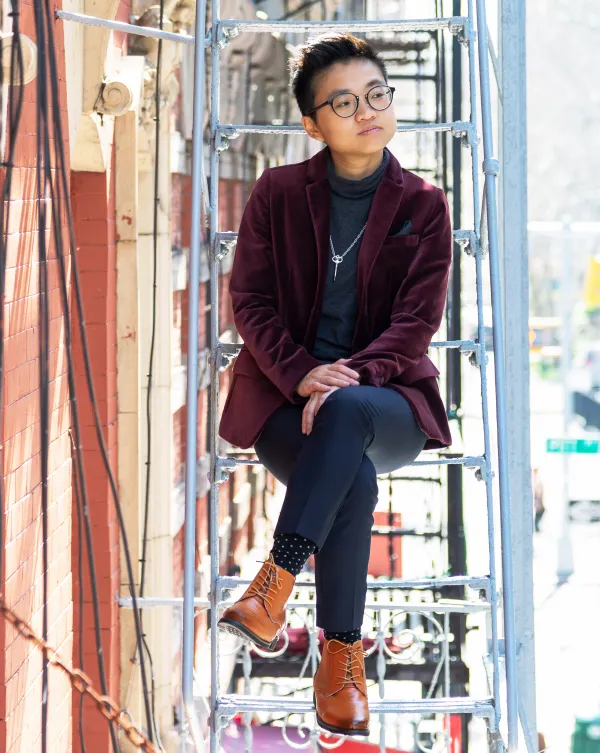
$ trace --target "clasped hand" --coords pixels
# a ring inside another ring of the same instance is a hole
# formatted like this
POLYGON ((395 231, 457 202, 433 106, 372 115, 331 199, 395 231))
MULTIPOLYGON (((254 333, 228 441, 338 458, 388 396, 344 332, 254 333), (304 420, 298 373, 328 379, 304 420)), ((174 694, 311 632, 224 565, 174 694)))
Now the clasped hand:
POLYGON ((332 364, 323 364, 310 371, 299 384, 295 391, 302 397, 310 397, 304 408, 302 418, 302 433, 307 435, 311 433, 315 417, 325 400, 336 390, 344 387, 360 385, 359 374, 355 371, 344 365, 350 359, 340 359, 332 364))

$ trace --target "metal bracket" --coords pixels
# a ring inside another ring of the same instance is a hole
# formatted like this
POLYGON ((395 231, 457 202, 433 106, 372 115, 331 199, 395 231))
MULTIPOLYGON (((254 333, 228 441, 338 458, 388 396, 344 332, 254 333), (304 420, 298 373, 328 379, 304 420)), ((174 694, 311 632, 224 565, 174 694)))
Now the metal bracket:
POLYGON ((469 584, 469 588, 473 591, 477 592, 480 601, 487 603, 491 605, 492 604, 491 595, 491 585, 489 581, 489 574, 488 576, 488 580, 483 587, 480 583, 474 584, 469 584))
POLYGON ((460 246, 462 252, 475 258, 479 254, 481 253, 481 246, 479 238, 474 230, 456 230, 453 234, 454 242, 460 246))
POLYGON ((235 359, 236 355, 235 353, 221 353, 220 356, 219 371, 222 372, 226 371, 231 365, 235 359))
POLYGON ((227 370, 240 351, 242 346, 237 343, 219 343, 217 347, 217 369, 222 372, 227 370))
POLYGON ((239 137, 240 133, 234 128, 230 128, 228 129, 218 129, 215 138, 215 148, 218 153, 221 153, 229 148, 229 142, 239 137))
POLYGON ((484 365, 488 365, 488 357, 480 343, 475 350, 470 352, 469 357, 469 361, 471 365, 480 368, 484 365), (481 355, 483 350, 483 356, 481 355))
POLYGON ((475 469, 475 478, 480 481, 483 480, 491 482, 494 477, 494 473, 490 468, 489 462, 485 457, 479 459, 478 464, 466 462, 464 468, 475 469))
POLYGON ((477 37, 476 31, 472 27, 469 21, 465 20, 464 24, 460 25, 449 24, 449 30, 456 38, 459 43, 466 48, 468 48, 471 41, 474 43, 477 37))
POLYGON ((460 124, 453 124, 451 132, 454 137, 460 139, 461 145, 465 148, 471 148, 474 143, 478 143, 478 138, 471 123, 466 125, 462 123, 460 124))
POLYGON ((257 460, 234 457, 222 456, 217 456, 215 463, 215 483, 222 483, 228 479, 230 473, 243 466, 261 466, 262 464, 257 460))
POLYGON ((472 589, 478 591, 478 596, 480 601, 486 603, 490 602, 489 593, 489 588, 484 588, 472 589))
POLYGON ((217 43, 219 48, 223 49, 234 39, 240 34, 240 30, 238 26, 224 26, 218 25, 217 38, 217 43))
POLYGON ((488 175, 499 176, 500 170, 500 164, 498 159, 494 158, 484 159, 482 166, 483 171, 486 176, 488 175))
POLYGON ((214 724, 214 730, 216 735, 218 735, 226 729, 236 716, 237 712, 234 710, 221 711, 218 707, 215 713, 214 724))
POLYGON ((491 482, 495 476, 494 472, 490 468, 489 463, 486 463, 478 468, 475 472, 475 477, 478 481, 482 481, 491 482))
POLYGON ((237 242, 237 233, 233 232, 221 232, 216 234, 213 252, 214 259, 218 262, 223 261, 228 255, 232 253, 236 246, 237 242))
POLYGON ((215 464, 215 484, 221 484, 227 481, 230 477, 230 473, 234 471, 236 467, 235 461, 226 457, 218 457, 215 464))
POLYGON ((464 138, 471 128, 470 124, 466 124, 463 122, 458 123, 452 123, 451 130, 452 135, 456 138, 460 138, 460 139, 464 138))

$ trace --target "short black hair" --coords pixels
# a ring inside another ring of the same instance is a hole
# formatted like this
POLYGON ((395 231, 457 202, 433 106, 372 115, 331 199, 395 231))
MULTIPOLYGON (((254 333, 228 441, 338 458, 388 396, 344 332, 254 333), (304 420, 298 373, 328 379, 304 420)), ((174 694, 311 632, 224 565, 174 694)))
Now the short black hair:
POLYGON ((292 90, 302 115, 308 115, 314 106, 314 83, 316 78, 334 64, 340 62, 345 63, 355 59, 371 61, 379 67, 387 83, 387 69, 381 56, 364 40, 347 33, 329 33, 309 40, 299 47, 290 64, 292 90))

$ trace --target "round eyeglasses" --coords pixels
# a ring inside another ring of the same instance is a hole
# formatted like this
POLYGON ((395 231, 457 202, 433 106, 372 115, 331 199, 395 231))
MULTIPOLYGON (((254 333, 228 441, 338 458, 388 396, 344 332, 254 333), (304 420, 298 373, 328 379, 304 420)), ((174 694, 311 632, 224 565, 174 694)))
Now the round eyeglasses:
MULTIPOLYGON (((329 105, 337 116, 344 118, 352 117, 357 112, 360 100, 360 96, 350 93, 339 94, 309 111, 308 116, 312 114, 323 107, 329 105)), ((378 111, 382 111, 386 109, 392 104, 395 88, 385 85, 377 85, 369 90, 364 96, 369 106, 373 109, 378 111)))

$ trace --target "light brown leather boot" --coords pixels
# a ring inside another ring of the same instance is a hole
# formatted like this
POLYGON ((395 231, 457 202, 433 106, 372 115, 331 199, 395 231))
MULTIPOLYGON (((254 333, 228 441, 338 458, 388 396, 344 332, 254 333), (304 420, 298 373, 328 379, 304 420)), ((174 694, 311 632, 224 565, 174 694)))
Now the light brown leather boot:
POLYGON ((315 702, 318 725, 329 732, 347 735, 369 735, 369 716, 363 646, 361 640, 349 645, 336 640, 326 640, 320 664, 314 679, 315 702))
POLYGON ((285 607, 296 581, 294 576, 274 563, 271 555, 241 598, 233 605, 226 609, 218 623, 220 628, 252 642, 265 650, 274 650, 286 621, 286 612, 285 607))

